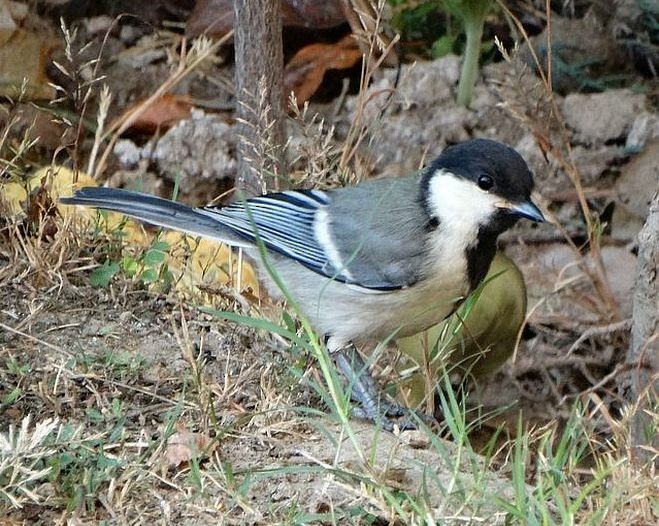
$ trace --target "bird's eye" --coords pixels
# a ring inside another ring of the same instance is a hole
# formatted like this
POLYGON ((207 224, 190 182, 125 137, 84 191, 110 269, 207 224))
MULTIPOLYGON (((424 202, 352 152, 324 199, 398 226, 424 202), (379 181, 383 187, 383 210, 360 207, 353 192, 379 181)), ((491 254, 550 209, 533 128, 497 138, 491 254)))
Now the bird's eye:
POLYGON ((488 175, 480 175, 478 178, 477 183, 480 189, 487 191, 491 189, 494 185, 494 181, 492 177, 488 175))

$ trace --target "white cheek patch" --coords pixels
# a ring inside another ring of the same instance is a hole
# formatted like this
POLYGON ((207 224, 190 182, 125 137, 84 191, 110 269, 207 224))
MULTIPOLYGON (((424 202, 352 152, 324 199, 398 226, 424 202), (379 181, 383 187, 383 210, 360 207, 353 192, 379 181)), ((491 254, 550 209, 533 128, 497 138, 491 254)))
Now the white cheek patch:
POLYGON ((497 209, 497 204, 502 199, 478 188, 477 184, 444 171, 438 171, 430 180, 428 204, 440 221, 440 228, 456 237, 456 243, 459 239, 466 247, 475 240, 480 226, 488 222, 497 209))

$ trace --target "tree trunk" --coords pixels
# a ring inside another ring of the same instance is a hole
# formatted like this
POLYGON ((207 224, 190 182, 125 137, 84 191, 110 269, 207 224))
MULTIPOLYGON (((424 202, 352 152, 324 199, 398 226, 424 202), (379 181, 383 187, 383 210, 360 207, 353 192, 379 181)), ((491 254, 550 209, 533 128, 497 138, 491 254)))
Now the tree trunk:
POLYGON ((631 366, 632 372, 630 390, 631 402, 639 405, 632 422, 631 438, 636 460, 642 462, 648 459, 650 454, 643 446, 658 448, 659 435, 657 430, 652 428, 651 418, 646 411, 651 410, 650 403, 657 400, 659 381, 659 193, 655 193, 651 204, 646 222, 638 237, 639 245, 636 281, 633 294, 632 335, 627 361, 631 366))
POLYGON ((234 42, 235 47, 237 112, 239 120, 238 173, 236 187, 247 195, 259 195, 270 189, 277 189, 282 186, 283 164, 282 152, 284 107, 283 88, 283 63, 281 0, 234 0, 235 29, 234 42))

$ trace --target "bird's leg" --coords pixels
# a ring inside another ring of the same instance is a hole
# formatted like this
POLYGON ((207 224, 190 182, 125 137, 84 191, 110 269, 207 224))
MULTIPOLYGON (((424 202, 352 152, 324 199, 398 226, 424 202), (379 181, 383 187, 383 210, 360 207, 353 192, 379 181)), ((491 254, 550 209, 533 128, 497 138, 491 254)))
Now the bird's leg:
POLYGON ((384 416, 401 416, 402 411, 398 410, 390 403, 384 400, 384 395, 380 390, 361 356, 356 349, 351 343, 349 346, 344 347, 332 354, 334 361, 351 388, 351 397, 360 404, 365 414, 371 417, 381 414, 384 416))
POLYGON ((359 404, 360 408, 355 412, 357 416, 376 423, 380 423, 387 430, 393 430, 393 422, 389 421, 389 417, 395 418, 406 417, 399 427, 403 429, 413 429, 417 427, 415 421, 412 417, 415 412, 397 403, 386 400, 384 395, 377 385, 370 373, 368 367, 352 343, 351 344, 330 350, 335 363, 351 389, 351 398, 359 404))

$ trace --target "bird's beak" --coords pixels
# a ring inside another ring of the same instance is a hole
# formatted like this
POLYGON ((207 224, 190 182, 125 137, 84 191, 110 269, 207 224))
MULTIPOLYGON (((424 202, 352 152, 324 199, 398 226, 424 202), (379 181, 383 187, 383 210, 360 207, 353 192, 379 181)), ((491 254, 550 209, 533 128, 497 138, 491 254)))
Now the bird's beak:
POLYGON ((510 214, 537 222, 544 222, 546 221, 544 216, 538 207, 531 200, 519 203, 514 203, 507 201, 496 205, 500 208, 507 210, 510 214))

